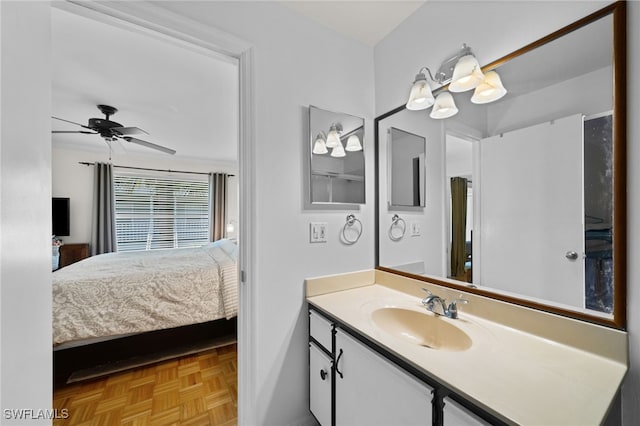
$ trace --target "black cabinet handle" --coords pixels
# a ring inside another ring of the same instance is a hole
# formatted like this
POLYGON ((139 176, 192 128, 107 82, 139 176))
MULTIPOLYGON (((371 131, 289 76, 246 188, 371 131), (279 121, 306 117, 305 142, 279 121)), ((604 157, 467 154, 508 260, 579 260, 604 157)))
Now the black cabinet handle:
POLYGON ((343 373, 341 372, 340 371, 338 367, 339 367, 339 362, 343 354, 343 350, 341 349, 340 348, 339 354, 336 360, 336 365, 335 367, 336 371, 340 376, 340 378, 343 378, 343 373))
POLYGON ((323 369, 321 369, 320 372, 320 376, 323 381, 325 380, 327 376, 327 372, 323 369))

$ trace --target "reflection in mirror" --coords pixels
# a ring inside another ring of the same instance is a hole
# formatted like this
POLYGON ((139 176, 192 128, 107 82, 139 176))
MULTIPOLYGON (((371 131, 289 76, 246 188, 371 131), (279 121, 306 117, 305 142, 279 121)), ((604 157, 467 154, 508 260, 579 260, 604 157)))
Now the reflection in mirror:
POLYGON ((364 119, 346 114, 331 112, 310 105, 309 110, 310 165, 311 176, 310 181, 310 195, 311 203, 332 203, 365 204, 365 164, 363 148, 364 142, 364 119))
POLYGON ((388 132, 389 160, 389 202, 391 206, 396 207, 408 206, 413 207, 424 207, 425 203, 425 138, 397 128, 390 128, 388 132))
MULTIPOLYGON (((621 324, 625 318, 614 318, 617 284, 624 288, 623 280, 616 284, 615 276, 625 276, 613 266, 624 263, 624 250, 615 244, 615 182, 624 179, 613 155, 627 141, 615 139, 617 115, 614 94, 614 46, 613 15, 603 13, 585 26, 577 26, 546 43, 532 44, 536 47, 499 62, 499 74, 510 93, 492 104, 474 105, 465 97, 455 97, 460 113, 445 120, 431 120, 426 113, 399 108, 377 120, 379 136, 394 126, 426 138, 426 204, 424 210, 404 213, 409 230, 418 229, 418 234, 395 242, 386 237, 393 212, 389 206, 378 204, 378 265, 397 271, 422 275, 444 285, 461 285, 511 300, 529 300, 535 307, 547 306, 562 312, 575 311, 580 317, 599 318, 621 324)), ((388 176, 385 138, 378 138, 379 201, 387 199, 388 176)))

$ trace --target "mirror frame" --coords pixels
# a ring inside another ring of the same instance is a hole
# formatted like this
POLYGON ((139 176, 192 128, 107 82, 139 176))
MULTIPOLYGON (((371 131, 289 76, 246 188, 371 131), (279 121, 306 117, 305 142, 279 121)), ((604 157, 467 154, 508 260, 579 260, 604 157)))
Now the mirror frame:
MULTIPOLYGON (((627 186, 626 182, 627 170, 627 58, 627 22, 626 1, 620 0, 587 16, 482 67, 483 72, 491 70, 515 58, 585 26, 605 16, 612 15, 613 19, 613 157, 613 243, 613 310, 611 318, 576 310, 567 309, 557 306, 527 299, 516 295, 507 295, 454 283, 433 277, 428 277, 396 270, 391 268, 380 266, 380 240, 379 151, 380 121, 406 109, 403 105, 374 118, 375 213, 375 261, 376 269, 466 292, 518 305, 610 327, 625 330, 627 325, 626 295, 627 291, 627 186)), ((434 96, 448 86, 443 86, 433 91, 434 96)))

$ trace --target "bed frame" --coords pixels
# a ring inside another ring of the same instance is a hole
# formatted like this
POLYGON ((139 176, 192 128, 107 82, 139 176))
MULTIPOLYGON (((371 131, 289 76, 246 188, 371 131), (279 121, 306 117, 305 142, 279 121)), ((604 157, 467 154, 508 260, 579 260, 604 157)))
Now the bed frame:
POLYGON ((223 318, 213 321, 174 328, 149 332, 70 348, 53 351, 53 381, 54 387, 59 387, 70 383, 97 378, 120 371, 206 350, 235 342, 237 335, 237 316, 229 320, 223 318))

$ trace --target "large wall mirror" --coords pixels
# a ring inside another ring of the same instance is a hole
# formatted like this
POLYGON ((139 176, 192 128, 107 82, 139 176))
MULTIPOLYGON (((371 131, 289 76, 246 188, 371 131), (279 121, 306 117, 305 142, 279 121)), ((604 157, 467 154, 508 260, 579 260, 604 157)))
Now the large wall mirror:
POLYGON ((626 8, 624 2, 618 2, 483 67, 483 71, 497 70, 508 93, 496 102, 480 105, 471 103, 467 94, 454 95, 459 113, 444 120, 431 119, 426 111, 412 111, 402 106, 376 118, 377 265, 381 269, 531 307, 618 328, 626 327, 626 8), (396 129, 426 139, 425 161, 419 166, 426 179, 424 208, 397 213, 389 202, 391 141, 386 135, 396 129), (398 213, 413 232, 398 239, 387 238, 398 213))
POLYGON ((352 115, 324 110, 310 105, 309 110, 310 175, 310 203, 315 204, 365 204, 365 161, 363 148, 364 140, 364 119, 352 115))

